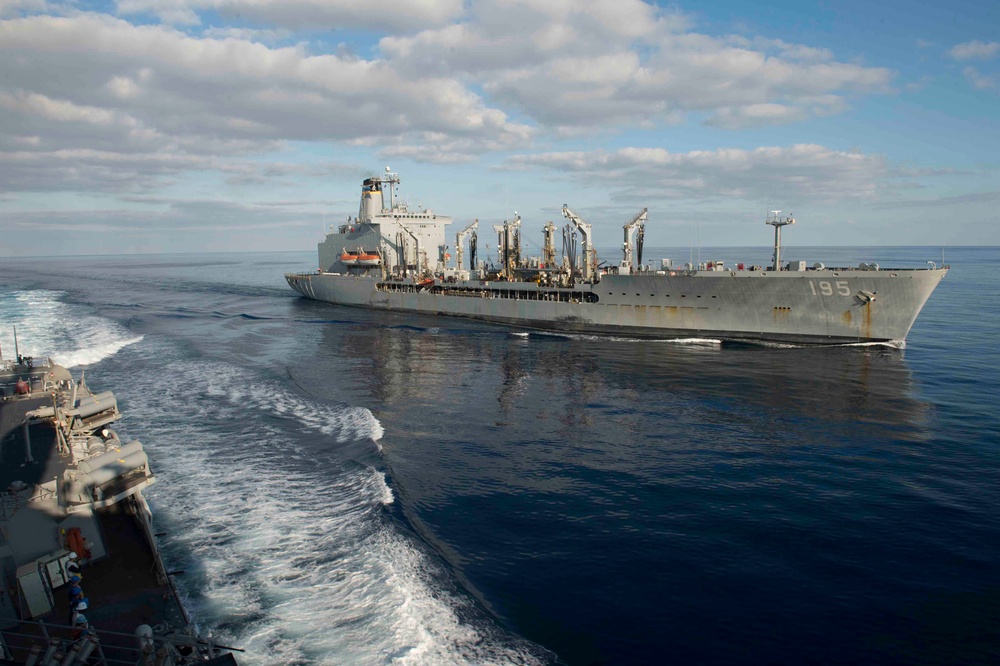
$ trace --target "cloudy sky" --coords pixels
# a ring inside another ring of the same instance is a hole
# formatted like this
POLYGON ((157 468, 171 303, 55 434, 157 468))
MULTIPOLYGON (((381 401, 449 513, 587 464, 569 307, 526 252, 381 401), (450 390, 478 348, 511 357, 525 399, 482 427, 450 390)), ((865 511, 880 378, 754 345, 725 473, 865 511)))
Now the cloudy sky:
POLYGON ((44 0, 0 0, 0 256, 315 248, 324 226, 356 213, 359 180, 388 166, 401 175, 403 199, 464 221, 497 222, 519 211, 528 230, 556 220, 564 202, 594 224, 598 245, 616 245, 624 222, 648 206, 647 245, 687 246, 696 227, 704 245, 767 245, 766 209, 780 208, 799 219, 785 237, 797 245, 1000 245, 1000 5, 979 0, 926 3, 906 1, 656 3, 636 0, 129 0, 90 3, 44 0))

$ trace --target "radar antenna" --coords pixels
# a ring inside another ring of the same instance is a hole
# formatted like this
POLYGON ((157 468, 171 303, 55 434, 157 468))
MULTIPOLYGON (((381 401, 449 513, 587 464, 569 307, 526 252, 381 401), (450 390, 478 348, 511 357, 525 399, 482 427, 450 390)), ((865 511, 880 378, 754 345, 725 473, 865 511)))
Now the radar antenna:
POLYGON ((781 244, 781 227, 796 223, 794 218, 790 216, 782 219, 780 216, 781 210, 772 210, 768 215, 765 223, 774 226, 775 230, 774 253, 772 271, 781 271, 781 262, 780 258, 781 244))

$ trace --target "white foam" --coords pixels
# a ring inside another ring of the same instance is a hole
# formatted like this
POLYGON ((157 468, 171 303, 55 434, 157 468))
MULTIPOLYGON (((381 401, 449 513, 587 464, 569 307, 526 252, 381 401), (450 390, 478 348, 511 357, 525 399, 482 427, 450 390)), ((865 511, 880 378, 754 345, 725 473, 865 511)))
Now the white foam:
POLYGON ((906 348, 906 344, 905 340, 889 340, 891 341, 869 342, 847 343, 841 346, 856 347, 882 347, 901 350, 906 348))
POLYGON ((688 338, 646 338, 624 337, 611 335, 539 331, 538 335, 544 335, 558 337, 587 342, 610 342, 656 344, 675 344, 684 345, 715 346, 723 344, 720 339, 692 337, 688 338))
POLYGON ((471 624, 462 618, 474 614, 470 599, 456 587, 450 574, 384 515, 382 507, 395 499, 382 472, 350 461, 316 463, 317 453, 299 444, 288 421, 261 418, 264 413, 279 414, 339 442, 363 437, 382 437, 381 427, 367 409, 320 405, 292 394, 286 387, 253 378, 246 370, 215 363, 199 364, 184 362, 136 377, 129 416, 149 431, 141 434, 161 482, 148 491, 156 516, 167 515, 174 525, 165 550, 168 560, 194 552, 201 577, 187 576, 177 581, 205 627, 214 627, 219 641, 248 649, 239 659, 246 665, 285 663, 338 664, 482 664, 539 663, 541 651, 506 633, 485 619, 471 624))
POLYGON ((663 340, 660 342, 683 345, 710 346, 716 346, 721 345, 723 341, 719 339, 707 338, 701 338, 694 337, 690 338, 680 338, 663 340))
POLYGON ((92 365, 115 354, 125 347, 142 341, 144 336, 140 335, 134 337, 95 345, 91 347, 68 352, 56 352, 51 355, 53 361, 68 368, 87 365, 92 365))
POLYGON ((384 435, 384 430, 375 416, 368 409, 361 407, 330 408, 306 401, 292 393, 284 386, 271 383, 262 384, 247 371, 230 366, 214 364, 198 368, 211 379, 205 388, 211 396, 225 398, 230 404, 294 419, 309 428, 327 435, 335 436, 340 443, 367 439, 378 441, 384 435))
MULTIPOLYGON (((906 345, 905 341, 897 340, 891 341, 881 341, 838 343, 832 343, 821 345, 827 347, 880 347, 900 350, 905 349, 906 345)), ((747 343, 755 346, 780 349, 816 348, 818 344, 784 342, 770 341, 756 341, 748 340, 747 343)))
POLYGON ((381 491, 381 495, 380 500, 383 505, 388 505, 393 503, 395 498, 391 489, 386 481, 385 475, 372 468, 371 472, 374 478, 374 483, 381 491))
MULTIPOLYGON (((86 307, 63 303, 64 292, 44 290, 14 292, 0 297, 0 314, 3 320, 12 323, 18 330, 18 351, 23 355, 39 358, 50 357, 57 363, 69 368, 94 364, 115 354, 123 348, 142 340, 143 336, 135 336, 113 321, 92 314, 86 307)), ((12 330, 0 331, 0 343, 9 356, 13 357, 14 343, 12 330)))

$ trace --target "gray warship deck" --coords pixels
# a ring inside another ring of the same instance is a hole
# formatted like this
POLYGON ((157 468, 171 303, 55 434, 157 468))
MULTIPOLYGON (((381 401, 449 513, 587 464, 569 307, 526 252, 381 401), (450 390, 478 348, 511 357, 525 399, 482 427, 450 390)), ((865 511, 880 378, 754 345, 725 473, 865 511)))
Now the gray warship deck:
POLYGON ((84 612, 94 636, 92 663, 135 663, 140 655, 135 632, 142 624, 156 628, 150 643, 154 649, 174 653, 175 663, 235 663, 230 654, 220 655, 215 647, 189 630, 190 622, 159 556, 141 489, 154 481, 138 441, 124 445, 108 431, 104 441, 94 434, 121 417, 111 392, 94 395, 83 382, 75 383, 65 369, 45 362, 35 367, 5 362, 0 370, 0 501, 0 574, 4 583, 0 592, 0 663, 21 664, 39 658, 84 649, 87 639, 73 634, 65 564, 72 546, 66 532, 77 528, 92 558, 81 562, 82 586, 90 604, 84 612), (19 394, 15 389, 19 379, 24 381, 19 394))

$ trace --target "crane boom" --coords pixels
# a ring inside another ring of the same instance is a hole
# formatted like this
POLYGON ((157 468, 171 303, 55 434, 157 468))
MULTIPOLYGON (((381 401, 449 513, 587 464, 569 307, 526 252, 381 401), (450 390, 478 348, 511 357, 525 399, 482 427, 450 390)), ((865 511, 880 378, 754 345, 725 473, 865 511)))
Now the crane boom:
POLYGON ((457 259, 456 268, 461 269, 463 261, 464 247, 464 240, 465 236, 478 227, 478 219, 475 220, 456 234, 456 243, 457 259))
MULTIPOLYGON (((415 255, 416 271, 418 275, 422 275, 422 269, 420 259, 421 248, 419 238, 409 229, 402 223, 397 221, 398 226, 414 240, 415 244, 415 255)), ((404 257, 403 265, 406 266, 407 262, 406 258, 404 257)))
POLYGON ((628 274, 635 270, 633 251, 632 235, 634 231, 638 229, 641 231, 647 219, 647 208, 643 208, 639 213, 634 216, 631 220, 623 225, 624 232, 623 253, 624 256, 618 272, 628 274))
POLYGON ((591 259, 592 233, 592 225, 587 223, 564 204, 562 211, 563 215, 578 229, 581 235, 581 248, 584 261, 583 270, 583 280, 590 281, 593 275, 593 271, 591 259))

